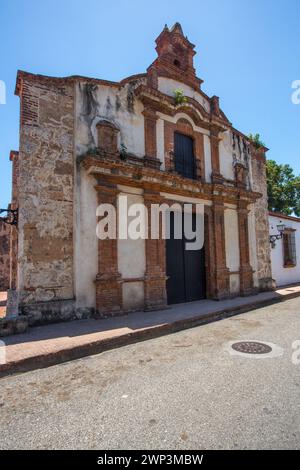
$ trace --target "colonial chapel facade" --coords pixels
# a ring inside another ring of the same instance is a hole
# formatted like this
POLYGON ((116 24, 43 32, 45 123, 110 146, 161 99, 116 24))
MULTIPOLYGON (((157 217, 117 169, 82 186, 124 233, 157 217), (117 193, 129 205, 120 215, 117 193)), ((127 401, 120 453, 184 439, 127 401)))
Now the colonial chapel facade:
POLYGON ((132 76, 118 82, 74 76, 65 78, 54 78, 18 71, 16 93, 20 98, 20 152, 12 152, 13 170, 13 194, 12 207, 18 209, 18 226, 12 228, 12 264, 8 308, 28 317, 30 324, 92 316, 103 317, 126 312, 161 309, 174 302, 185 302, 202 298, 218 299, 254 293, 272 286, 271 274, 265 168, 265 148, 256 149, 246 136, 234 128, 221 109, 218 97, 208 97, 201 89, 202 80, 197 78, 193 65, 194 47, 184 35, 178 22, 171 29, 165 27, 156 41, 157 57, 144 73, 132 76), (100 203, 111 203, 117 208, 120 195, 127 195, 129 203, 143 202, 148 208, 153 203, 203 203, 205 208, 205 241, 203 249, 191 255, 186 254, 181 241, 158 239, 121 240, 115 239, 99 240, 96 235, 97 207, 100 203))

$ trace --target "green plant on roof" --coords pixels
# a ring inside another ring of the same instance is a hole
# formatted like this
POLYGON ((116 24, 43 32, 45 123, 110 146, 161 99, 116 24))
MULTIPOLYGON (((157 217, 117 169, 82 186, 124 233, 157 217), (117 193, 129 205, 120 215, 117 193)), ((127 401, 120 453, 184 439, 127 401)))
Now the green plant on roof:
POLYGON ((257 148, 265 147, 265 143, 261 140, 260 135, 261 134, 251 134, 251 132, 248 136, 249 139, 252 144, 257 148))
POLYGON ((187 102, 187 98, 184 94, 183 90, 179 89, 175 89, 174 92, 175 105, 179 105, 187 102))

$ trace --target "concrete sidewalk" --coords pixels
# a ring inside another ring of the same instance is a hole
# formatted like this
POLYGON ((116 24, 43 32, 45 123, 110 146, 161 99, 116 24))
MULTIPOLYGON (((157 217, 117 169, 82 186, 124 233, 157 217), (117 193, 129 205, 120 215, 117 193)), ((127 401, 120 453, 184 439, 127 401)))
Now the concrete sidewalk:
POLYGON ((36 369, 97 353, 113 348, 159 336, 221 319, 230 316, 292 298, 300 296, 300 285, 293 285, 284 287, 272 292, 261 293, 255 296, 241 297, 221 301, 205 300, 183 304, 174 305, 166 310, 151 312, 139 312, 120 317, 101 320, 88 319, 31 328, 28 332, 4 338, 6 355, 5 364, 0 364, 0 376, 36 369))

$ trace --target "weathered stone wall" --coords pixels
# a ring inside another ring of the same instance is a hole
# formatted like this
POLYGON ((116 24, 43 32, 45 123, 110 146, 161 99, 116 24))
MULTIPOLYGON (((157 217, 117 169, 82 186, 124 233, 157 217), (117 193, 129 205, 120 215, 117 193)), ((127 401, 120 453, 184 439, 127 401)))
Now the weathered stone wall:
POLYGON ((262 290, 267 290, 272 288, 271 261, 270 254, 269 231, 268 212, 267 195, 266 172, 266 159, 263 151, 252 149, 251 167, 252 171, 252 188, 253 190, 262 194, 262 196, 254 205, 255 230, 256 240, 257 271, 258 287, 262 290))
POLYGON ((9 287, 10 265, 9 253, 10 241, 10 226, 1 221, 0 222, 0 291, 6 291, 9 287))
MULTIPOLYGON (((11 290, 16 290, 17 286, 18 268, 18 230, 16 225, 11 226, 10 239, 10 282, 9 286, 11 290)), ((12 188, 11 209, 16 210, 18 209, 19 201, 18 203, 19 183, 19 152, 15 151, 10 151, 10 160, 12 163, 12 188)))
MULTIPOLYGON (((19 276, 18 280, 19 298, 19 311, 29 314, 32 323, 45 320, 60 320, 61 310, 59 302, 74 299, 73 284, 73 183, 74 178, 73 151, 74 134, 73 129, 74 101, 73 83, 58 79, 52 79, 24 74, 19 77, 19 93, 21 100, 21 116, 19 170, 19 238, 18 242, 19 260, 19 276), (36 302, 47 302, 46 306, 36 306, 36 302), (41 314, 46 317, 41 320, 41 314)), ((63 315, 65 319, 73 316, 72 304, 69 301, 63 315)))

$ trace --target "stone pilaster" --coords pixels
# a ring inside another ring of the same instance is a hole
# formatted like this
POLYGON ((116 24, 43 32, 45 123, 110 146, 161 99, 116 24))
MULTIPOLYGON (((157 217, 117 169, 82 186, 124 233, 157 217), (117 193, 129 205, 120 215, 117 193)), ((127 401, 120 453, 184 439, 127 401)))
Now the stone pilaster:
POLYGON ((159 310, 167 307, 166 284, 165 246, 165 240, 161 238, 162 233, 161 232, 162 225, 160 222, 160 228, 159 239, 151 239, 151 204, 160 204, 161 200, 159 193, 153 192, 149 190, 145 190, 144 195, 144 203, 148 211, 148 235, 145 248, 146 254, 146 268, 144 284, 145 306, 145 310, 159 310))
POLYGON ((247 202, 239 200, 237 209, 238 217, 239 242, 240 262, 240 293, 243 295, 250 295, 253 291, 253 272, 252 268, 250 264, 249 242, 248 223, 248 215, 247 202))
MULTIPOLYGON (((98 238, 98 273, 95 280, 96 286, 96 314, 100 317, 114 316, 120 313, 122 309, 122 279, 120 274, 118 271, 118 248, 117 237, 102 240, 98 238)), ((110 204, 114 207, 117 215, 117 196, 119 191, 115 185, 111 185, 107 183, 101 182, 96 186, 96 188, 98 195, 98 204, 110 204)))
POLYGON ((212 278, 212 294, 214 298, 219 299, 228 297, 230 294, 229 271, 226 265, 225 236, 224 213, 225 208, 222 200, 214 199, 212 209, 212 218, 213 228, 212 232, 213 240, 214 272, 212 278))
POLYGON ((172 122, 164 121, 164 139, 165 161, 165 167, 166 171, 172 172, 175 171, 174 152, 174 136, 175 126, 172 122))
POLYGON ((219 135, 219 131, 213 127, 212 127, 210 132, 211 154, 211 160, 212 176, 211 174, 212 179, 212 183, 222 184, 223 182, 223 178, 220 172, 219 150, 219 142, 220 140, 219 135))
POLYGON ((269 238, 268 200, 267 195, 266 168, 266 158, 265 153, 267 149, 263 147, 259 149, 255 149, 252 145, 251 150, 252 182, 252 190, 261 193, 262 197, 257 200, 254 205, 255 227, 256 244, 257 266, 257 270, 258 288, 263 291, 266 290, 272 290, 274 285, 272 278, 271 267, 271 258, 269 238))
POLYGON ((205 168, 204 147, 204 135, 198 132, 193 132, 194 142, 195 157, 196 165, 196 178, 201 181, 205 183, 205 168))

